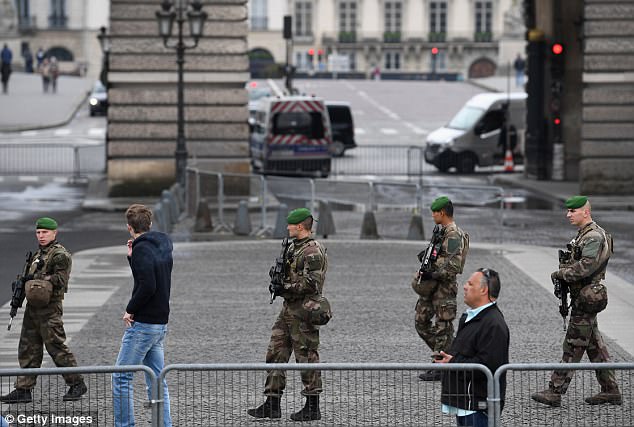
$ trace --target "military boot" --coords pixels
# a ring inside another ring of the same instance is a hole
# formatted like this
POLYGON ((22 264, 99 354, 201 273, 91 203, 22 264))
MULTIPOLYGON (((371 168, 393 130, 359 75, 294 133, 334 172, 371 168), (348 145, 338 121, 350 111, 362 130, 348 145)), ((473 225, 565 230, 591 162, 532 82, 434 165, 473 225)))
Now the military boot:
POLYGON ((419 379, 423 381, 440 381, 441 379, 441 371, 437 370, 429 370, 425 372, 424 372, 419 375, 419 379))
POLYGON ((32 401, 31 390, 27 389, 16 389, 4 396, 0 396, 0 401, 4 403, 28 403, 32 401))
POLYGON ((306 402, 304 407, 299 411, 291 415, 290 419, 294 421, 305 421, 320 420, 321 418, 320 410, 319 405, 319 396, 307 396, 306 402))
POLYGON ((280 397, 273 397, 269 396, 263 404, 256 408, 247 410, 248 415, 257 418, 281 418, 281 409, 280 404, 281 400, 280 397))
POLYGON ((551 389, 547 389, 540 392, 535 393, 530 397, 536 401, 543 404, 554 407, 561 407, 561 394, 556 392, 551 389))
POLYGON ((610 403, 608 404, 622 405, 622 398, 620 393, 618 391, 614 392, 601 392, 590 397, 585 398, 585 402, 591 405, 596 405, 610 403))
POLYGON ((83 380, 79 383, 71 385, 67 393, 63 397, 63 401, 75 401, 80 400, 82 395, 84 395, 87 391, 87 386, 83 380))

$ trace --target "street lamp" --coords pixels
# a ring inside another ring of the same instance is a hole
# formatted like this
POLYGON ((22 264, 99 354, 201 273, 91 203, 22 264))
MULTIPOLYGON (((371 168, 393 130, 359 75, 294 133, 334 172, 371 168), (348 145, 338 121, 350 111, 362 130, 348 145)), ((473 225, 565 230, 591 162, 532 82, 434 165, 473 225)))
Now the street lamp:
POLYGON ((174 1, 164 0, 161 4, 161 10, 156 12, 159 30, 159 34, 163 39, 164 47, 176 49, 177 55, 178 75, 177 92, 177 108, 178 112, 177 123, 177 144, 175 153, 177 182, 185 187, 185 172, 188 155, 186 147, 184 127, 185 122, 184 111, 184 83, 183 79, 184 67, 184 53, 186 49, 192 49, 196 47, 201 36, 207 13, 201 10, 202 6, 199 0, 178 0, 174 1), (194 41, 193 45, 186 45, 183 40, 183 24, 189 20, 190 34, 194 41), (178 28, 178 41, 171 46, 168 41, 172 34, 172 28, 175 20, 178 28))
POLYGON ((100 75, 100 79, 106 89, 108 88, 109 57, 110 49, 110 37, 107 33, 107 30, 105 26, 101 26, 99 32, 97 36, 103 54, 102 65, 102 69, 100 75))

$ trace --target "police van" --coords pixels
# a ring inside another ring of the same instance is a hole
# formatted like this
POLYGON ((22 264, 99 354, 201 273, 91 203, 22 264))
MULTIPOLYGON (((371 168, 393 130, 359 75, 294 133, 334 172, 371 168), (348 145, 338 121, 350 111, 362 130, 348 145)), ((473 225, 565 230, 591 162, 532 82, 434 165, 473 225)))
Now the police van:
POLYGON ((455 166, 457 173, 472 173, 476 166, 488 166, 504 163, 507 139, 515 162, 523 161, 527 93, 517 93, 488 93, 476 95, 470 99, 448 124, 430 133, 427 137, 424 155, 426 162, 434 165, 442 173, 455 166))
POLYGON ((323 99, 305 96, 266 97, 259 101, 255 115, 249 146, 252 167, 255 172, 271 174, 327 177, 331 169, 332 132, 328 112, 323 99))

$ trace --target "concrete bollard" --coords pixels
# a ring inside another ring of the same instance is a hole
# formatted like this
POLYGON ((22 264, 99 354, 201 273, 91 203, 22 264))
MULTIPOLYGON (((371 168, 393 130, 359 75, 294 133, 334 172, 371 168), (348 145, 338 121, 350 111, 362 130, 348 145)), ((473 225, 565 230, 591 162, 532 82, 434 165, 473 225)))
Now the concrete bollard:
POLYGON ((424 234, 424 230, 423 226, 422 215, 414 214, 411 219, 407 237, 407 240, 425 240, 424 234))
POLYGON ((180 185, 179 183, 175 183, 170 187, 169 191, 174 195, 175 200, 177 203, 179 214, 185 210, 184 190, 183 189, 180 185))
POLYGON ((287 223, 286 219, 288 215, 289 211, 288 207, 285 203, 281 203, 278 208, 278 211, 275 226, 272 237, 276 239, 282 239, 288 236, 287 223))
POLYGON ((361 228, 361 234, 360 239, 379 239, 376 221, 375 217, 374 212, 370 211, 366 211, 364 214, 363 220, 361 228))
POLYGON ((233 230, 235 235, 249 235, 252 229, 249 214, 247 202, 243 200, 239 202, 236 218, 233 230))
POLYGON ((167 232, 166 223, 163 210, 162 203, 159 202, 155 204, 152 210, 153 212, 152 228, 158 231, 167 232))
POLYGON ((167 201, 166 205, 166 209, 169 210, 169 218, 172 224, 175 224, 179 220, 180 212, 176 198, 172 192, 167 190, 163 190, 161 194, 161 199, 167 201))
POLYGON ((322 236, 326 238, 330 235, 336 233, 334 221, 332 211, 329 203, 325 201, 320 200, 318 207, 319 213, 319 217, 317 223, 317 229, 316 234, 322 236))
POLYGON ((176 223, 172 217, 172 210, 170 206, 171 202, 170 201, 167 197, 162 197, 160 201, 161 208, 165 222, 164 224, 166 228, 171 228, 171 224, 176 223))
POLYGON ((213 228, 211 216, 210 212, 209 207, 206 201, 199 201, 198 204, 195 219, 194 232, 211 232, 213 228))

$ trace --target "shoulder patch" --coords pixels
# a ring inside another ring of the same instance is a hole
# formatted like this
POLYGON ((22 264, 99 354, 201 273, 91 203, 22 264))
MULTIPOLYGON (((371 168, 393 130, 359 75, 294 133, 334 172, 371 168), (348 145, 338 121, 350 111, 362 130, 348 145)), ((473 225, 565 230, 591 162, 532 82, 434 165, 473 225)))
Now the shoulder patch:
POLYGON ((594 238, 591 238, 586 241, 584 246, 583 246, 581 255, 584 257, 596 258, 598 255, 600 250, 601 244, 599 241, 594 238))
POLYGON ((318 270, 321 268, 323 261, 321 255, 318 253, 314 253, 309 255, 306 257, 306 263, 310 271, 311 270, 318 270))
POLYGON ((460 247, 462 242, 462 240, 459 236, 455 237, 453 236, 448 239, 447 250, 449 253, 453 253, 457 251, 460 247))

